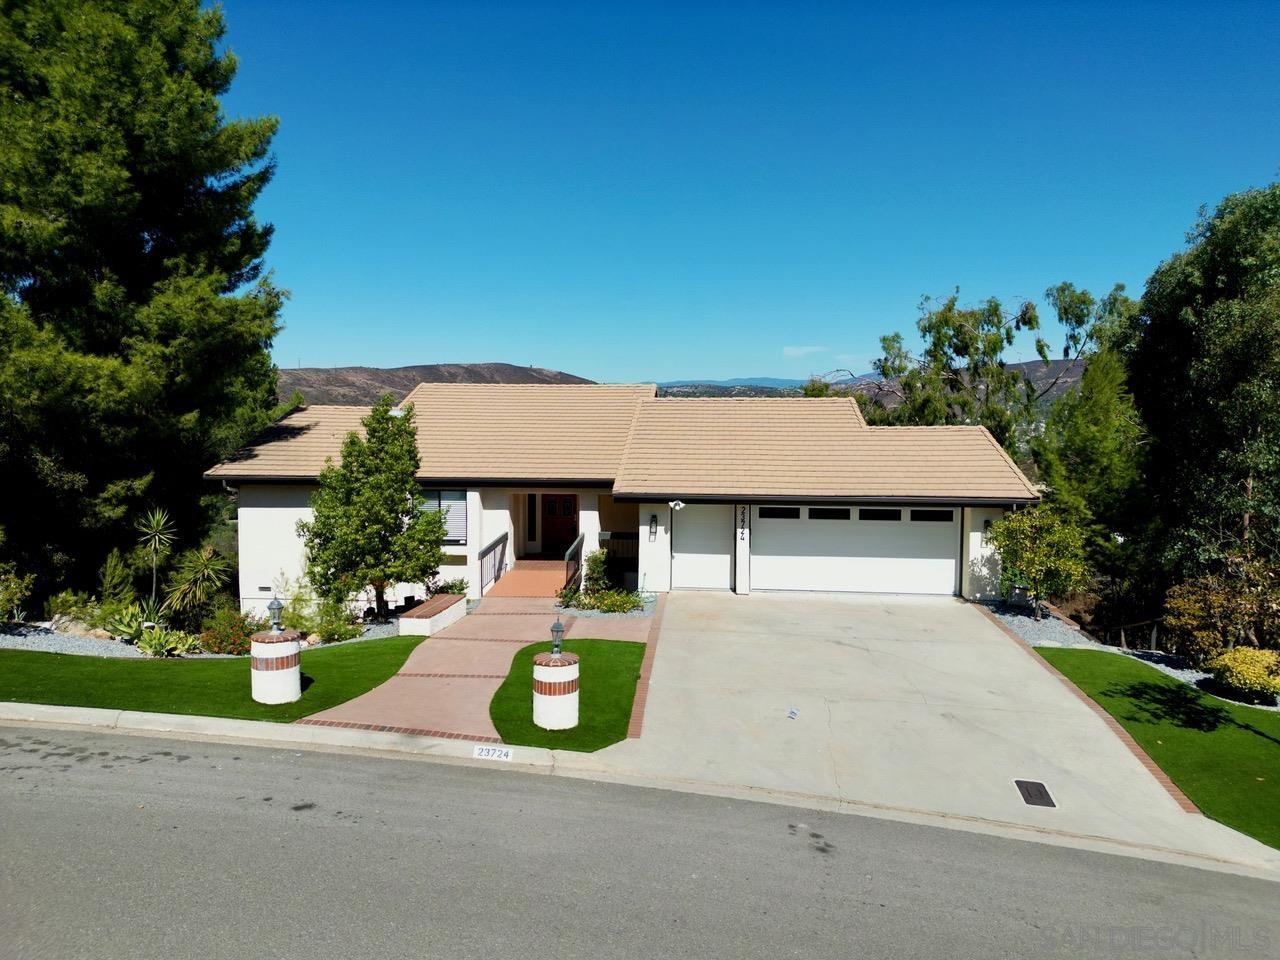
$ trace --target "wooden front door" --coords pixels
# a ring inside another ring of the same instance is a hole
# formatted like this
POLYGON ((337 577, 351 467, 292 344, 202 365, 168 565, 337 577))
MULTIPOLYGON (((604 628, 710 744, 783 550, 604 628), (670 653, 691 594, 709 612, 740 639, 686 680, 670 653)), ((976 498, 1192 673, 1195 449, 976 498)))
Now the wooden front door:
POLYGON ((571 494, 545 493, 542 497, 542 553, 561 556, 571 546, 578 534, 578 495, 571 494))

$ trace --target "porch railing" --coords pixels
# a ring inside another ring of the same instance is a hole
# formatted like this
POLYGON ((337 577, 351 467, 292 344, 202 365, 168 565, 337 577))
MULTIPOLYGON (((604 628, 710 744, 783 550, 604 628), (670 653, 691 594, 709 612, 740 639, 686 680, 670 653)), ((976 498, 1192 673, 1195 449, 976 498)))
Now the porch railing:
POLYGON ((499 580, 503 574, 505 567, 505 556, 508 539, 508 534, 504 532, 492 541, 480 554, 481 586, 481 596, 495 582, 499 580))
POLYGON ((566 566, 565 588, 572 584, 579 586, 582 566, 582 555, 585 535, 580 533, 566 552, 564 557, 566 566))

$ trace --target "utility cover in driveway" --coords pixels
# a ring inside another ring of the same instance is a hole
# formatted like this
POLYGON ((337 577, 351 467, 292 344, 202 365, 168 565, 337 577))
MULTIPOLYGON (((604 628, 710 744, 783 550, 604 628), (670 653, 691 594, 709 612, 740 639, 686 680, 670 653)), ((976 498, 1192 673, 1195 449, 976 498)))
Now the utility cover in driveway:
POLYGON ((1036 781, 1015 780, 1014 782, 1020 792, 1025 803, 1031 805, 1050 807, 1057 807, 1044 784, 1036 781))

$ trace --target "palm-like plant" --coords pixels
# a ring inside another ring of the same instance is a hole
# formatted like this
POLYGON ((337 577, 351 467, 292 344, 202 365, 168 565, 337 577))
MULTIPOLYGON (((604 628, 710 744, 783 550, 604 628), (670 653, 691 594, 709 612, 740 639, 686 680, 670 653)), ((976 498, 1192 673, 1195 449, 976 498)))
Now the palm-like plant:
POLYGON ((167 512, 160 508, 151 508, 136 524, 137 531, 141 534, 139 541, 150 553, 152 569, 152 581, 151 600, 154 605, 157 597, 158 564, 161 554, 167 550, 174 540, 174 530, 167 512))
POLYGON ((228 581, 231 568, 230 561, 215 551, 212 546, 206 546, 201 549, 187 552, 180 559, 169 581, 167 597, 164 604, 164 610, 171 613, 186 614, 198 610, 211 600, 228 581))

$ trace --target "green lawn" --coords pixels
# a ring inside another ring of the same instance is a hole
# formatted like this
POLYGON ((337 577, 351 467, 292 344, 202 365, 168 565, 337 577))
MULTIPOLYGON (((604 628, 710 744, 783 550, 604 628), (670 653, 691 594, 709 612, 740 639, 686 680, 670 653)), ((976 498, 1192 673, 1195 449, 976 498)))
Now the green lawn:
POLYGON ((1149 755, 1206 815, 1280 849, 1280 713, 1231 704, 1203 693, 1147 665, 1126 656, 1099 651, 1039 648, 1038 652, 1120 722, 1149 755))
POLYGON ((170 660, 108 658, 0 649, 0 700, 289 722, 347 701, 392 677, 422 637, 383 638, 309 650, 302 653, 303 695, 298 702, 273 706, 256 703, 251 696, 249 658, 170 660))
POLYGON ((566 731, 548 731, 534 725, 532 719, 532 660, 536 654, 550 651, 551 643, 541 642, 524 647, 515 655, 510 672, 491 700, 490 712, 493 723, 505 743, 589 752, 625 739, 645 646, 636 642, 582 639, 563 642, 563 650, 580 655, 579 726, 566 731))

